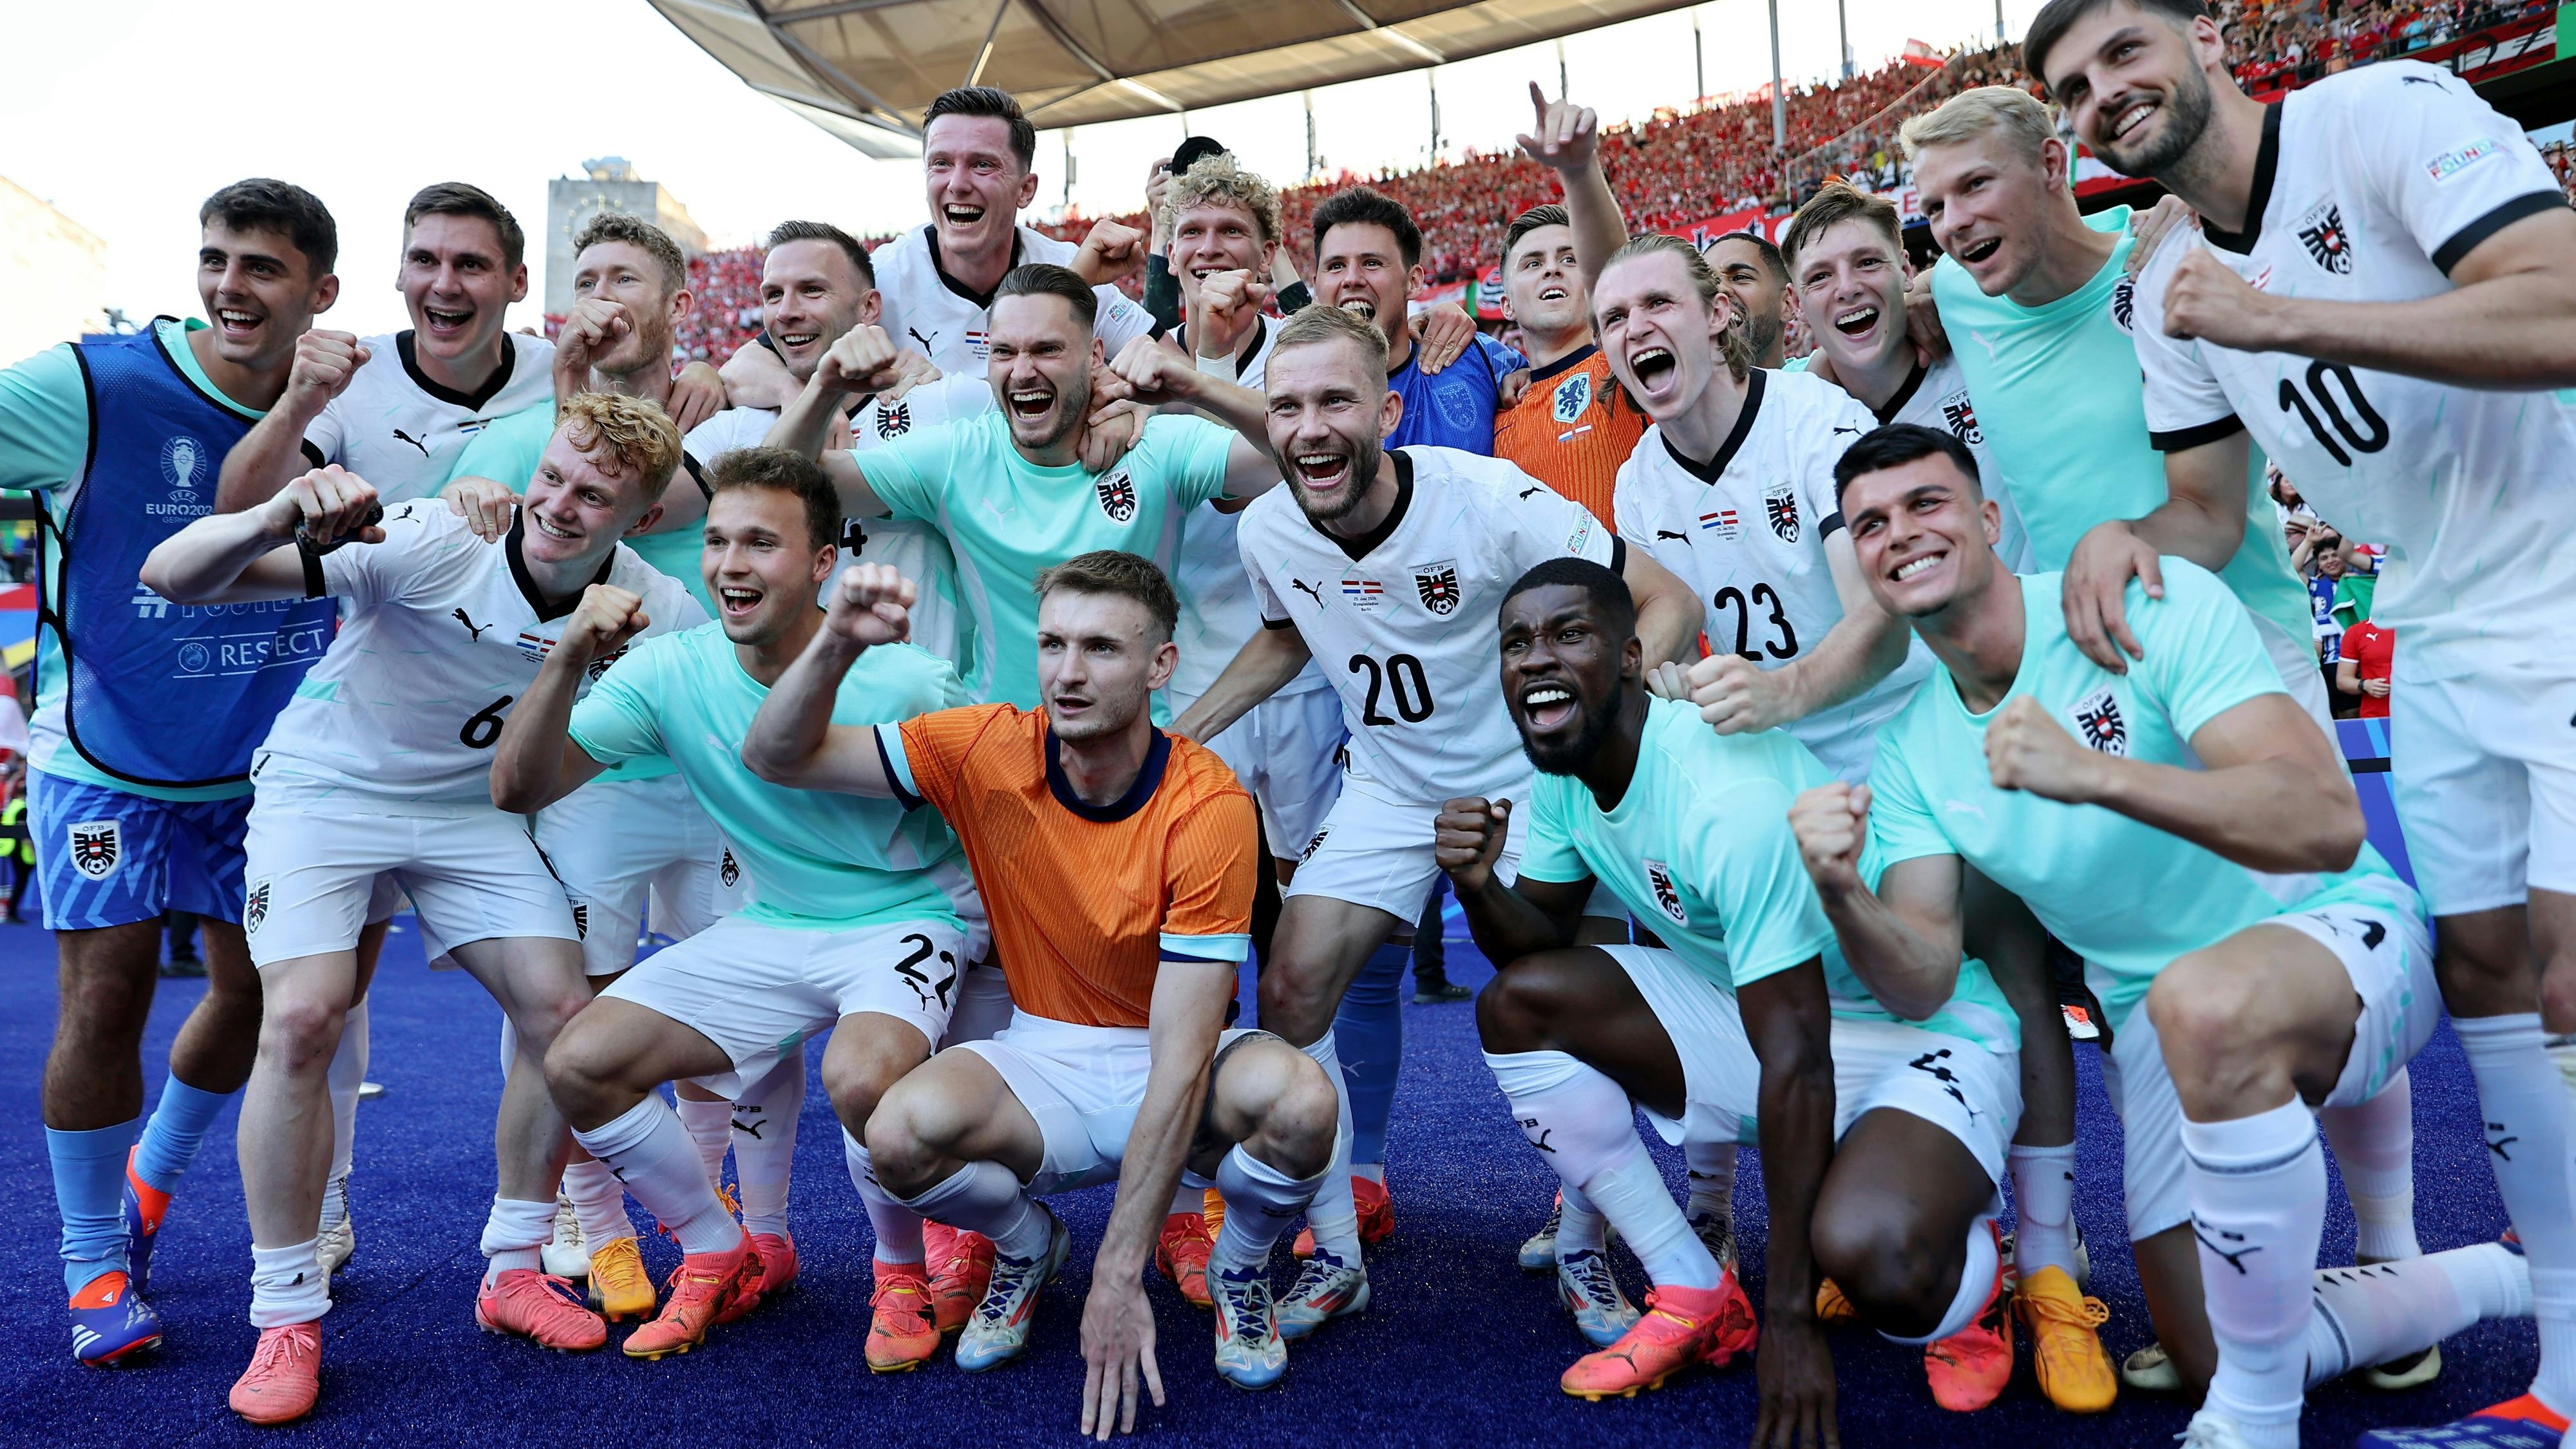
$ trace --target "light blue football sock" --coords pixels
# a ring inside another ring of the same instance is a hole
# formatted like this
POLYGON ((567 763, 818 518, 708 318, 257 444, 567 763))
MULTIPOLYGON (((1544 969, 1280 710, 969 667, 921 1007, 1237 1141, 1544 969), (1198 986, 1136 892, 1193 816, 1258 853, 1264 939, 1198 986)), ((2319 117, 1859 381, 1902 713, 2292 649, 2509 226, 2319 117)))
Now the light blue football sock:
POLYGON ((1403 1053, 1403 1026, 1400 987, 1412 953, 1408 945, 1379 945, 1353 981, 1338 1010, 1333 1030, 1349 1098, 1354 1132, 1350 1159, 1355 1168, 1380 1167, 1385 1163, 1386 1139, 1403 1053))
POLYGON ((163 1193, 171 1192, 196 1158, 205 1136, 231 1095, 195 1089, 170 1074, 154 1109, 143 1128, 134 1160, 136 1175, 146 1184, 163 1193))
POLYGON ((103 1274, 128 1269, 121 1203, 125 1162, 141 1128, 141 1118, 99 1129, 69 1132, 46 1128, 47 1147, 63 1229, 61 1246, 67 1295, 73 1295, 103 1274))

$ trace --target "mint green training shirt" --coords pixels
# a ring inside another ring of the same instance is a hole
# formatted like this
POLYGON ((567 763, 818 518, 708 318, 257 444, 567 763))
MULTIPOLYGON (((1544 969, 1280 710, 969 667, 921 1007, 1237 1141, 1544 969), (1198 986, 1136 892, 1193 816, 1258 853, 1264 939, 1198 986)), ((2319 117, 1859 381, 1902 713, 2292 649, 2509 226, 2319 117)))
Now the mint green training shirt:
POLYGON ((1634 774, 1618 806, 1603 813, 1588 786, 1573 776, 1538 773, 1531 788, 1531 813, 1519 869, 1524 878, 1563 883, 1598 879, 1680 959, 1727 992, 1820 956, 1834 1016, 1919 1025, 2000 1052, 2018 1051, 2018 1021, 1981 961, 1965 960, 1952 1001, 1928 1019, 1910 1023, 1880 1005, 1841 955, 1787 820, 1796 795, 1835 778, 1796 738, 1781 730, 1718 736, 1687 701, 1652 700, 1634 774))
MULTIPOLYGON (((669 762, 750 872, 752 901, 743 918, 774 926, 838 931, 903 919, 956 919, 953 902, 928 868, 945 865, 955 881, 965 880, 963 856, 954 836, 936 811, 840 793, 782 787, 762 781, 741 763, 740 746, 769 691, 745 672, 719 623, 670 634, 635 645, 574 707, 568 731, 573 744, 602 763, 654 758, 669 762)), ((871 648, 854 664, 837 692, 833 723, 852 727, 894 722, 966 702, 951 665, 911 645, 871 648)))
MULTIPOLYGON (((2143 376, 2131 338, 2130 208, 2118 206, 2083 218, 2089 229, 2118 236, 2113 252, 2093 278, 2067 296, 2039 307, 2025 307, 2004 296, 1988 297, 1956 262, 1944 256, 1932 270, 1933 291, 1944 329, 1966 378, 1988 448, 2025 526, 2036 570, 2062 572, 2082 534, 2106 520, 2141 518, 2168 499, 2164 454, 2151 446, 2144 410, 2143 376)), ((2265 483, 2265 459, 2259 448, 2250 451, 2245 539, 2219 574, 2245 606, 2296 640, 2307 641, 2313 628, 2305 590, 2294 573, 2265 483)))
MULTIPOLYGON (((2025 902, 2048 930, 2081 955, 2107 1018, 2116 1031, 2169 962, 2277 915, 2350 900, 2421 912, 2417 898, 2370 845, 2343 873, 2291 876, 2262 875, 2179 837, 2101 806, 2059 803, 1992 785, 1983 736, 1993 713, 1969 714, 1948 669, 1941 669, 1884 729, 1870 777, 1872 846, 1886 867, 1925 855, 1956 854, 2025 902)), ((2166 557, 2164 599, 2154 600, 2132 579, 2126 599, 2129 621, 2147 654, 2124 675, 2113 675, 2086 657, 2067 636, 2059 603, 2061 574, 1997 579, 2022 590, 2027 633, 2019 673, 2003 702, 2030 695, 2077 741, 2126 758, 2190 769, 2201 767, 2188 742, 2209 721, 2250 700, 2285 690, 2246 612, 2217 577, 2179 557, 2166 557)))
POLYGON ((1085 552, 1112 548, 1144 556, 1171 574, 1184 520, 1193 507, 1224 495, 1233 430, 1198 418, 1167 414, 1151 417, 1138 444, 1106 472, 1095 475, 1078 465, 1045 468, 1028 462, 1012 444, 1007 413, 998 409, 908 434, 853 456, 869 486, 896 518, 930 523, 948 538, 958 565, 959 581, 975 623, 975 656, 965 684, 974 701, 1038 710, 1036 573, 1085 552))

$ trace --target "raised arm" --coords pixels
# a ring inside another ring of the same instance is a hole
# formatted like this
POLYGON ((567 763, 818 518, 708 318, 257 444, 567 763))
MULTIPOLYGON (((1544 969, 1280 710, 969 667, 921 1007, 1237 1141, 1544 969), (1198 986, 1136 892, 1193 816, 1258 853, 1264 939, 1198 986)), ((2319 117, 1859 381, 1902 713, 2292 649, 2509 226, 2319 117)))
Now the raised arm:
POLYGON ((1529 955, 1575 944, 1578 920, 1592 889, 1592 881, 1558 882, 1534 880, 1525 875, 1508 887, 1495 878, 1494 867, 1506 841, 1512 801, 1464 798, 1447 801, 1435 821, 1435 858, 1450 880, 1480 953, 1502 966, 1529 955))
POLYGON ((1987 730, 1986 745, 1990 771, 1997 788, 2020 789, 2063 803, 2100 805, 2177 836, 2255 871, 2286 874, 2349 869, 2365 840, 2365 823, 2355 793, 2331 742, 2287 693, 2267 692, 2224 710, 2192 733, 2189 743, 2205 769, 2186 769, 2102 753, 2079 744, 2036 700, 2023 695, 2008 703, 1987 730))
POLYGON ((802 388, 792 372, 774 350, 756 338, 737 349, 718 372, 734 406, 783 409, 794 400, 802 388))
POLYGON ((306 430, 372 355, 354 334, 314 329, 300 336, 286 388, 278 403, 228 452, 220 472, 215 503, 217 513, 236 512, 268 501, 309 466, 303 447, 306 430))
POLYGON ((1759 1068, 1757 1119, 1769 1229, 1762 1352, 1757 1355, 1758 1418, 1752 1442, 1757 1445, 1835 1444, 1835 1386, 1832 1359, 1814 1310, 1819 1283, 1810 1245, 1810 1227, 1823 1176, 1833 1154, 1836 1101, 1830 1046, 1830 1008, 1820 960, 1814 959, 1739 987, 1736 1001, 1759 1068))
POLYGON ((1863 577, 1847 530, 1838 530, 1822 544, 1844 615, 1809 649, 1792 662, 1772 670, 1712 639, 1720 650, 1689 666, 1690 699, 1719 733, 1749 733, 1779 727, 1854 697, 1880 682, 1904 662, 1912 635, 1908 623, 1880 608, 1863 577))
POLYGON ((1523 151, 1558 174, 1575 243, 1577 262, 1587 287, 1595 282, 1608 260, 1628 238, 1626 222, 1598 157, 1598 118, 1593 110, 1564 100, 1548 101, 1538 83, 1529 83, 1534 113, 1534 131, 1516 138, 1523 151))
POLYGON ((1670 660, 1688 660, 1696 657, 1701 618, 1699 603, 1689 585, 1654 561, 1643 548, 1624 547, 1621 574, 1630 589, 1637 616, 1636 628, 1646 668, 1670 660))
POLYGON ((841 422, 848 397, 880 392, 899 384, 906 374, 905 362, 890 336, 880 327, 864 323, 844 334, 826 353, 805 386, 772 427, 764 442, 820 461, 842 497, 846 512, 859 517, 883 517, 890 511, 869 486, 851 451, 826 449, 836 423, 841 422))
POLYGON ((2225 566, 2242 545, 2246 528, 2250 438, 2241 428, 2224 437, 2164 455, 2169 498, 2139 520, 2109 520, 2087 531, 2071 554, 2061 589, 2061 602, 2070 637, 2088 657, 2112 672, 2125 673, 2130 659, 2143 659, 2143 648, 2127 624, 2124 597, 2129 578, 2140 578, 2150 598, 2163 596, 2159 554, 2180 555, 2214 572, 2225 566))
POLYGON ((1170 733, 1197 741, 1210 740, 1294 678, 1312 656, 1301 634, 1291 625, 1272 626, 1265 619, 1265 627, 1255 633, 1205 693, 1170 727, 1170 733))
POLYGON ((831 720, 840 685, 854 663, 869 647, 904 641, 909 635, 908 610, 917 597, 914 585, 889 566, 863 563, 846 570, 832 593, 825 622, 801 655, 779 677, 755 717, 742 745, 742 762, 758 777, 775 785, 895 799, 897 784, 888 776, 873 727, 836 725, 831 720))
POLYGON ((1869 788, 1837 781, 1802 793, 1793 804, 1790 820, 1804 864, 1848 964, 1882 1005, 1903 1018, 1921 1021, 1940 1009, 1954 994, 1961 962, 1961 860, 1955 855, 1929 855, 1898 862, 1883 873, 1875 893, 1862 883, 1857 866, 1868 835, 1869 788))
POLYGON ((307 557, 298 541, 324 552, 339 542, 378 543, 386 536, 376 523, 383 513, 373 486, 335 466, 308 471, 259 504, 242 512, 214 514, 201 518, 154 549, 141 567, 140 582, 163 597, 186 606, 308 597, 312 590, 307 557))
POLYGON ((494 805, 505 812, 530 814, 571 794, 607 767, 569 739, 568 722, 586 672, 597 658, 612 657, 625 642, 650 625, 639 595, 611 584, 590 584, 533 682, 510 710, 495 749, 489 786, 494 805))

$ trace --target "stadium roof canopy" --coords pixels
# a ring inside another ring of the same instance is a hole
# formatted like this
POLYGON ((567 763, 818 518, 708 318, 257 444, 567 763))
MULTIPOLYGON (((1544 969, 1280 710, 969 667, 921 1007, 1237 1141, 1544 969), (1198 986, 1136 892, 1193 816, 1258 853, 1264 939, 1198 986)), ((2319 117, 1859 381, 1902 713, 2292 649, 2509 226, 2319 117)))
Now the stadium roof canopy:
POLYGON ((1680 7, 1691 0, 650 0, 669 20, 747 83, 873 157, 917 155, 919 115, 939 92, 971 82, 1013 91, 1041 129, 1195 109, 1456 61, 1680 7))

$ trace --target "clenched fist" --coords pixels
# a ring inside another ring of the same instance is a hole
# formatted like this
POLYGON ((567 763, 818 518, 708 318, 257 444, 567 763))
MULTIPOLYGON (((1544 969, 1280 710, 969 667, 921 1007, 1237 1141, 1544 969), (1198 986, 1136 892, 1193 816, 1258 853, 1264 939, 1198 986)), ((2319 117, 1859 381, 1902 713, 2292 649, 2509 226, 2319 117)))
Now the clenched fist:
POLYGON ((1805 866, 1821 895, 1845 895, 1862 889, 1858 866, 1868 836, 1869 787, 1836 781, 1804 791, 1794 801, 1788 817, 1805 866))
POLYGON ((556 648, 573 651, 572 658, 585 662, 613 656, 625 643, 650 625, 639 594, 615 585, 596 583, 589 585, 564 628, 556 648))
POLYGON ((863 648, 902 642, 909 638, 909 609, 918 598, 915 586, 890 565, 861 563, 845 571, 832 591, 824 628, 863 648))
POLYGON ((2095 792, 2100 773, 2110 757, 2086 747, 2065 730, 2037 700, 2025 694, 2008 702, 1986 729, 1985 746, 1992 783, 1999 789, 2024 791, 2061 803, 2087 803, 2095 792))
POLYGON ((1435 861, 1450 877, 1461 897, 1480 892, 1491 882, 1494 868, 1508 838, 1511 803, 1508 799, 1489 802, 1481 798, 1459 798, 1446 801, 1435 820, 1435 861))

